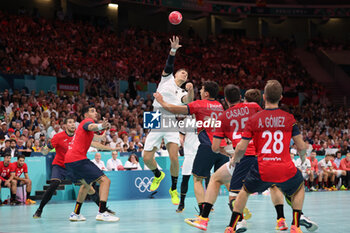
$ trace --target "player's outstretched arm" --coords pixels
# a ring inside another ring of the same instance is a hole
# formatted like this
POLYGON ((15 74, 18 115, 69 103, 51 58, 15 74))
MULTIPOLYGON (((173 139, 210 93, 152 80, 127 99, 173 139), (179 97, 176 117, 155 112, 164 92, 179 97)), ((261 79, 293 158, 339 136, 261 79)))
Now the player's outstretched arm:
POLYGON ((94 132, 109 128, 110 128, 110 124, 107 119, 104 118, 102 123, 97 124, 95 123, 89 123, 87 127, 85 127, 85 124, 83 128, 88 131, 94 131, 94 132))
POLYGON ((175 55, 178 48, 182 47, 183 46, 179 44, 179 37, 175 36, 172 36, 174 37, 169 39, 171 47, 168 58, 166 62, 166 65, 162 73, 162 76, 167 76, 172 73, 173 73, 174 69, 174 65, 175 55))
POLYGON ((293 136, 293 140, 295 144, 297 147, 298 152, 300 156, 301 162, 301 164, 303 164, 306 158, 307 145, 306 144, 303 140, 302 136, 300 135, 302 134, 297 134, 299 135, 293 136))
POLYGON ((187 83, 185 88, 188 93, 188 94, 182 97, 182 103, 187 104, 193 101, 194 99, 194 95, 193 84, 191 83, 187 83))
POLYGON ((163 99, 162 95, 159 93, 157 92, 153 94, 155 98, 158 102, 165 110, 175 114, 183 114, 187 115, 189 114, 188 107, 183 105, 181 106, 174 105, 166 102, 163 99))
POLYGON ((248 146, 250 140, 244 139, 242 138, 238 144, 237 145, 235 149, 234 157, 233 161, 236 163, 240 161, 243 157, 245 153, 248 146))
POLYGON ((99 150, 110 151, 120 151, 121 149, 120 147, 112 148, 108 146, 107 146, 95 141, 94 140, 91 144, 92 147, 94 147, 99 150))

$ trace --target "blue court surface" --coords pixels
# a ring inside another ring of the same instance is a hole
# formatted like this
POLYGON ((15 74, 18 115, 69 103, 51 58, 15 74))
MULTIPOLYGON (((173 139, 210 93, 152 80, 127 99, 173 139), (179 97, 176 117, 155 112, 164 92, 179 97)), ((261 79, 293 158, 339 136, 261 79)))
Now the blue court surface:
MULTIPOLYGON (((81 232, 99 232, 103 233, 110 232, 131 232, 176 233, 184 232, 193 233, 198 233, 203 231, 191 227, 184 223, 184 218, 193 217, 196 213, 194 208, 196 204, 194 197, 186 199, 186 208, 184 212, 179 214, 175 212, 176 207, 171 204, 170 199, 154 199, 130 201, 112 201, 108 203, 111 209, 116 211, 121 220, 116 223, 97 222, 95 218, 97 210, 97 206, 92 202, 88 202, 83 205, 81 213, 87 218, 87 222, 69 222, 68 217, 74 207, 74 202, 64 202, 48 204, 45 208, 41 219, 33 219, 32 216, 38 206, 37 204, 32 206, 4 206, 0 207, 0 232, 37 232, 41 233, 48 232, 52 233, 81 232)), ((336 192, 329 192, 307 193, 305 203, 304 213, 319 224, 319 232, 345 233, 350 231, 350 191, 340 191, 336 192)), ((271 203, 270 197, 262 195, 250 196, 248 207, 254 216, 248 221, 248 232, 260 233, 279 232, 274 230, 276 218, 275 210, 271 203)), ((214 206, 215 211, 211 213, 209 225, 207 233, 222 233, 229 221, 230 217, 230 211, 227 205, 227 197, 221 195, 214 206)), ((292 216, 290 207, 285 204, 285 213, 288 224, 290 225, 292 216)), ((307 232, 304 228, 302 232, 307 232)))

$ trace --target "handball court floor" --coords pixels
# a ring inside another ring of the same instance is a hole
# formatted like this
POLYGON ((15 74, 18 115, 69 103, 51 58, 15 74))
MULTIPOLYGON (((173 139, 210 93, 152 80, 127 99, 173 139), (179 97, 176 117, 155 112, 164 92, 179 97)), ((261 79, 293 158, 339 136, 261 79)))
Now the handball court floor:
MULTIPOLYGON (((199 233, 203 231, 191 227, 184 223, 184 218, 193 217, 196 213, 194 208, 196 205, 194 196, 186 199, 186 208, 183 213, 179 214, 175 212, 176 207, 172 205, 170 199, 158 199, 119 201, 112 201, 108 203, 111 209, 116 211, 120 221, 116 223, 98 222, 95 219, 97 207, 94 203, 90 202, 85 203, 82 207, 81 213, 87 218, 87 222, 71 222, 67 219, 74 207, 74 202, 58 202, 46 205, 41 219, 33 219, 32 216, 39 204, 31 206, 0 206, 0 232, 26 232, 55 233, 82 232, 86 233, 93 232, 103 233, 110 232, 123 232, 176 233, 184 232, 189 233, 199 233)), ((328 192, 306 193, 304 209, 304 213, 319 224, 319 228, 316 232, 329 233, 345 233, 350 232, 350 191, 340 191, 336 192, 328 192)), ((279 232, 274 230, 276 218, 275 210, 271 203, 270 197, 262 195, 252 195, 248 202, 248 207, 252 213, 252 217, 248 222, 248 228, 247 232, 260 233, 279 232)), ((227 205, 227 196, 220 196, 217 201, 214 207, 215 211, 211 213, 209 225, 207 233, 223 233, 225 228, 230 218, 230 211, 227 205)), ((285 214, 288 225, 290 226, 291 220, 291 210, 289 206, 285 204, 285 214)), ((307 232, 304 228, 302 232, 307 232)))

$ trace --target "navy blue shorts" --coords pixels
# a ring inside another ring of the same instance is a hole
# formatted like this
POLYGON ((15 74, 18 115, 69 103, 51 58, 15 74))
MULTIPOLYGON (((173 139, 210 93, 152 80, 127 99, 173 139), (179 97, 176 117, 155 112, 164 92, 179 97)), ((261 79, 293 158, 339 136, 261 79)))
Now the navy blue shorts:
POLYGON ((75 181, 80 180, 85 180, 86 183, 89 184, 93 182, 98 181, 104 174, 95 164, 88 159, 83 159, 85 160, 81 160, 70 163, 66 163, 65 165, 68 172, 74 176, 75 181))
POLYGON ((244 180, 249 172, 251 167, 256 163, 257 163, 257 157, 255 156, 244 156, 240 161, 240 162, 236 164, 231 180, 230 185, 229 191, 232 192, 239 193, 243 186, 244 180))
MULTIPOLYGON (((1 179, 1 187, 6 188, 8 187, 6 186, 5 185, 5 181, 2 181, 1 179)), ((18 181, 18 183, 19 183, 19 182, 18 181)), ((11 183, 10 184, 11 186, 11 183)))
POLYGON ((75 179, 73 174, 69 172, 68 171, 66 168, 60 166, 55 164, 52 168, 51 180, 59 180, 61 181, 67 179, 73 181, 71 182, 76 182, 76 179, 75 179))
POLYGON ((244 186, 245 189, 248 193, 263 192, 273 185, 276 185, 285 195, 292 196, 299 190, 304 183, 304 180, 302 174, 298 168, 296 173, 293 177, 286 181, 281 183, 277 183, 267 182, 262 181, 259 172, 258 163, 255 163, 251 168, 247 175, 245 179, 244 186))
POLYGON ((224 164, 229 161, 228 157, 219 153, 214 153, 209 145, 199 145, 195 159, 193 164, 192 173, 194 176, 202 178, 206 178, 210 177, 210 172, 213 166, 214 166, 214 172, 218 169, 224 164))

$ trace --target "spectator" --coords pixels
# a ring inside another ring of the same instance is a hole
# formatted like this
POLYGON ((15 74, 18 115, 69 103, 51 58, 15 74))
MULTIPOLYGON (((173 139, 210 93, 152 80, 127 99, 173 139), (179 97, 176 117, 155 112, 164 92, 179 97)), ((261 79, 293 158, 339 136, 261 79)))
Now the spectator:
POLYGON ((113 135, 112 141, 110 143, 110 147, 113 148, 121 147, 122 142, 123 143, 122 139, 119 138, 117 134, 113 135))
POLYGON ((1 123, 0 136, 3 135, 5 137, 7 134, 7 123, 5 122, 3 122, 1 123))
POLYGON ((33 147, 33 144, 31 139, 29 139, 29 141, 28 139, 24 148, 24 151, 22 151, 22 155, 24 155, 26 157, 30 157, 32 152, 34 151, 32 147, 33 147))
POLYGON ((25 156, 23 155, 19 155, 17 158, 17 162, 12 163, 14 168, 15 168, 15 172, 14 176, 13 181, 16 185, 26 185, 26 200, 25 204, 27 205, 31 205, 36 203, 36 202, 30 199, 30 195, 32 187, 32 182, 29 177, 28 174, 28 168, 26 163, 25 162, 25 156), (24 178, 21 178, 22 173, 24 173, 24 178))
POLYGON ((124 170, 123 167, 122 163, 120 159, 117 159, 118 155, 118 152, 117 151, 113 151, 112 154, 112 158, 107 161, 107 167, 108 171, 113 171, 124 170))
POLYGON ((17 157, 19 154, 19 152, 17 148, 16 141, 17 140, 11 139, 10 142, 10 147, 5 149, 5 153, 7 153, 11 154, 12 159, 13 157, 17 157))
POLYGON ((39 146, 42 147, 46 146, 47 145, 46 142, 46 138, 44 133, 40 133, 39 146))
POLYGON ((104 163, 101 159, 101 155, 100 153, 96 153, 95 155, 95 159, 91 160, 94 164, 102 170, 105 171, 107 171, 106 167, 104 163))
POLYGON ((129 143, 129 148, 126 150, 129 152, 137 152, 137 150, 134 146, 134 142, 132 141, 130 142, 129 143))
POLYGON ((0 152, 0 154, 3 155, 5 154, 5 150, 8 148, 10 148, 11 140, 10 139, 6 139, 5 142, 5 143, 4 147, 0 149, 1 154, 0 152))
POLYGON ((32 147, 34 152, 41 152, 42 150, 42 146, 41 148, 39 140, 34 140, 34 146, 32 147))
POLYGON ((12 135, 14 135, 15 130, 13 128, 9 128, 7 132, 7 135, 5 137, 6 139, 10 139, 12 135))
POLYGON ((141 166, 140 166, 138 157, 134 154, 131 154, 126 162, 124 166, 125 169, 132 170, 142 170, 141 166))
POLYGON ((60 127, 61 126, 57 124, 55 125, 54 126, 54 130, 51 132, 50 137, 51 138, 56 134, 63 131, 60 127))

